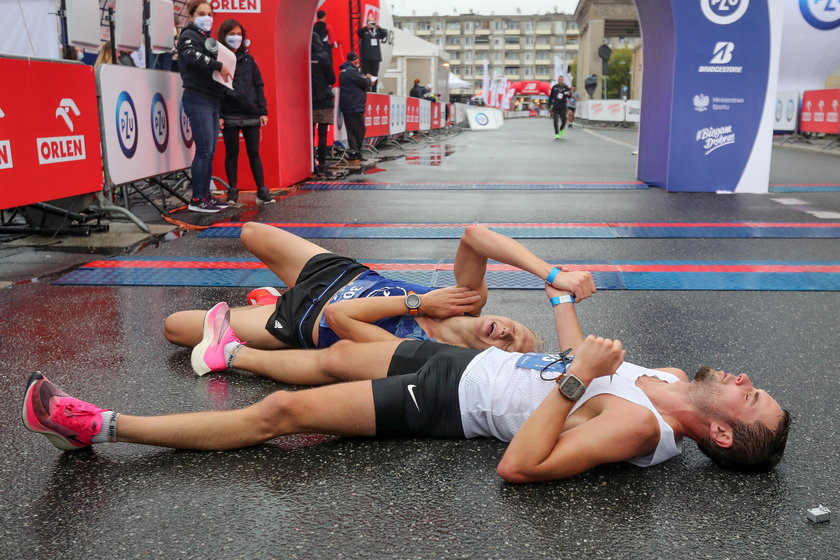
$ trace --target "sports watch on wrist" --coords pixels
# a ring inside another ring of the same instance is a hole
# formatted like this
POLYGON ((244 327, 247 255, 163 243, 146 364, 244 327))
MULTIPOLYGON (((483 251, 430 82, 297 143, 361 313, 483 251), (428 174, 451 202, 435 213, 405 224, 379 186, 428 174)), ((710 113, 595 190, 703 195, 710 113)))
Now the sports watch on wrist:
POLYGON ((571 401, 575 402, 579 400, 586 390, 586 386, 577 376, 570 374, 564 374, 557 382, 558 390, 562 396, 571 401))
POLYGON ((421 304, 421 299, 419 295, 412 291, 405 295, 405 304, 409 311, 409 315, 417 315, 421 304))

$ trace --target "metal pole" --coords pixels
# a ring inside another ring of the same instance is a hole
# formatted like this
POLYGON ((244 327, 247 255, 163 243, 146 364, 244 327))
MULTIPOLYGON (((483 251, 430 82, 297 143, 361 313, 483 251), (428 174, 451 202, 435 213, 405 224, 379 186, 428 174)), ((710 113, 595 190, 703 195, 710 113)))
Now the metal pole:
POLYGON ((110 41, 111 51, 111 64, 119 64, 118 60, 116 48, 115 34, 114 13, 113 7, 108 7, 108 20, 110 41))
POLYGON ((151 57, 151 40, 149 31, 150 23, 150 4, 149 0, 144 0, 143 11, 143 24, 144 44, 144 48, 146 63, 146 68, 149 69, 153 68, 153 63, 151 57))

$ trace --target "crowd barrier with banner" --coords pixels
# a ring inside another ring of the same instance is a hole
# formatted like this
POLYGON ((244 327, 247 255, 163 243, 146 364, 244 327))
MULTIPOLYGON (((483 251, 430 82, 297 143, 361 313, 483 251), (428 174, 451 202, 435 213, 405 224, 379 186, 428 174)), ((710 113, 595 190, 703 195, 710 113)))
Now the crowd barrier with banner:
POLYGON ((431 129, 431 107, 432 101, 425 99, 419 99, 419 131, 427 131, 431 129))
POLYGON ((633 122, 637 123, 640 122, 641 110, 641 100, 627 100, 625 103, 625 122, 633 122))
POLYGON ((805 91, 803 95, 800 128, 802 132, 822 133, 835 135, 840 133, 840 118, 838 118, 840 111, 840 88, 805 91))
POLYGON ((104 160, 106 175, 112 184, 118 185, 190 167, 194 152, 192 133, 181 103, 183 92, 181 77, 176 73, 112 65, 103 65, 97 70, 102 113, 102 127, 104 134, 104 160))
POLYGON ((0 71, 5 85, 0 90, 0 183, 3 195, 0 199, 0 210, 100 191, 103 186, 99 116, 96 100, 96 86, 93 68, 85 64, 0 57, 0 71))
POLYGON ((389 135, 396 135, 406 132, 406 98, 399 96, 390 96, 390 112, 389 135))
POLYGON ((408 97, 406 100, 406 132, 416 132, 420 130, 420 98, 408 97))
POLYGON ((498 109, 486 107, 467 107, 467 117, 471 130, 495 130, 500 128, 503 124, 503 118, 502 111, 498 109))

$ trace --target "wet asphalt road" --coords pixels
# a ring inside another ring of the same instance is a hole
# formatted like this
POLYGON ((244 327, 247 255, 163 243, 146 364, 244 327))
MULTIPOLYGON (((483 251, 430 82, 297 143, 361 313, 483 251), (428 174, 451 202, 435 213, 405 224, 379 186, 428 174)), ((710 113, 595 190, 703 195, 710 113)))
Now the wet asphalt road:
MULTIPOLYGON (((603 291, 578 307, 584 331, 623 340, 631 362, 651 367, 676 366, 691 372, 704 363, 746 372, 791 410, 794 420, 786 458, 774 472, 762 475, 736 475, 714 468, 688 440, 683 455, 651 470, 625 465, 608 465, 566 481, 527 486, 506 485, 494 472, 506 445, 492 440, 454 441, 362 440, 311 435, 282 438, 252 449, 215 453, 187 452, 124 444, 98 446, 95 450, 64 454, 20 425, 20 399, 28 373, 39 369, 76 396, 122 412, 142 415, 247 406, 282 386, 244 373, 192 375, 188 351, 167 344, 160 331, 167 314, 186 308, 208 308, 219 300, 243 304, 246 290, 230 288, 55 286, 45 279, 0 290, 2 356, 0 363, 0 433, 7 453, 0 461, 0 555, 4 558, 713 558, 837 558, 840 547, 840 426, 838 377, 840 373, 840 295, 836 292, 729 292, 603 291), (835 512, 833 522, 816 525, 806 520, 805 510, 821 503, 835 512)), ((676 195, 650 190, 598 192, 461 191, 449 192, 340 191, 303 193, 244 216, 260 221, 534 221, 818 221, 806 209, 840 212, 840 193, 797 193, 793 195, 676 195), (783 205, 773 199, 794 196, 803 204, 783 205)), ((420 150, 420 156, 449 151, 439 165, 417 165, 401 159, 381 164, 383 171, 360 180, 395 181, 632 181, 634 161, 629 148, 575 129, 562 141, 552 142, 548 120, 511 121, 498 133, 465 133, 420 150)), ((840 241, 824 239, 582 239, 525 241, 532 250, 547 259, 751 259, 840 262, 840 241)), ((323 240, 327 249, 363 258, 452 258, 456 240, 366 240, 323 240)), ((550 316, 541 292, 502 290, 493 292, 486 312, 509 315, 526 322, 548 340, 551 336, 550 316)), ((237 240, 199 239, 194 234, 142 250, 142 256, 246 256, 237 240)), ((811 182, 836 181, 840 159, 784 151, 784 176, 770 182, 789 182, 799 164, 811 182)), ((635 139, 626 131, 601 132, 630 145, 635 139)))

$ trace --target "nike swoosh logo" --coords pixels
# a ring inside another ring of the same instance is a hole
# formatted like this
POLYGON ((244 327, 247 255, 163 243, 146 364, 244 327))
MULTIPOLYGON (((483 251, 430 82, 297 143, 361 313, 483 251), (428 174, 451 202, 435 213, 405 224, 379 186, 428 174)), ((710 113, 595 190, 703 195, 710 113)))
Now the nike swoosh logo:
POLYGON ((414 388, 415 390, 416 386, 417 385, 411 384, 407 386, 407 389, 419 413, 420 410, 414 392, 414 388))

